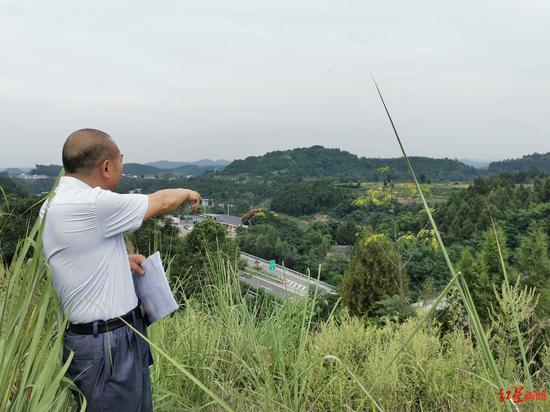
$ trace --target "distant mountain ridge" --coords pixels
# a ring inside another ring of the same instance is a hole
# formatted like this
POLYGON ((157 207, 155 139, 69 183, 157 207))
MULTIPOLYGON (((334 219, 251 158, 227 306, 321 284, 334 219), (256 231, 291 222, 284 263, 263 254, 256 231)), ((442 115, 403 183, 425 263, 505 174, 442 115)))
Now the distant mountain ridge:
POLYGON ((12 175, 15 175, 23 173, 27 173, 31 171, 33 169, 29 167, 10 167, 8 168, 0 169, 0 173, 12 175))
MULTIPOLYGON (((8 168, 0 170, 0 173, 11 175, 16 175, 24 173, 26 171, 21 168, 15 168, 11 167, 13 168, 8 168)), ((32 169, 28 169, 27 171, 31 170, 32 169)))
MULTIPOLYGON (((199 176, 209 171, 221 169, 224 166, 207 166, 185 165, 170 169, 163 169, 153 166, 136 163, 124 163, 123 168, 123 173, 127 175, 146 176, 164 176, 168 175, 179 176, 199 176)), ((37 164, 35 168, 31 170, 30 174, 35 175, 57 176, 63 167, 60 165, 41 165, 37 164)))
POLYGON ((492 162, 496 160, 471 159, 467 158, 462 158, 457 160, 469 166, 471 166, 477 169, 486 169, 489 165, 492 162))
POLYGON ((200 166, 193 164, 186 164, 171 168, 162 168, 135 163, 126 163, 124 166, 123 173, 130 175, 161 175, 198 176, 203 174, 208 171, 219 170, 223 168, 223 166, 212 165, 200 166))
POLYGON ((202 159, 200 160, 191 162, 163 160, 152 162, 145 163, 147 165, 162 169, 174 169, 186 165, 190 165, 202 167, 212 166, 223 167, 232 162, 227 160, 221 159, 216 160, 206 159, 202 159))

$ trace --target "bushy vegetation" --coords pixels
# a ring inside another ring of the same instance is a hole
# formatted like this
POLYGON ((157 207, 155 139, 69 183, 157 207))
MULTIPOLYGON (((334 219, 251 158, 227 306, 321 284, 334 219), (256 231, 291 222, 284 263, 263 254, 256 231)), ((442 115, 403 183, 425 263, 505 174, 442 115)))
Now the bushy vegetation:
POLYGON ((503 224, 511 246, 517 246, 520 234, 525 233, 534 221, 550 235, 550 176, 532 179, 523 184, 516 184, 512 176, 504 175, 490 178, 478 178, 465 190, 452 193, 446 202, 436 206, 437 211, 436 215, 446 239, 451 242, 475 241, 483 232, 491 227, 491 216, 503 224))
MULTIPOLYGON (((193 295, 176 314, 150 327, 150 339, 154 347, 155 363, 151 369, 155 410, 287 410, 300 411, 323 410, 461 410, 494 411, 499 404, 498 387, 487 374, 486 361, 472 335, 458 324, 456 328, 444 332, 438 322, 423 324, 417 317, 401 323, 388 319, 382 324, 351 316, 343 309, 336 317, 333 310, 324 317, 317 316, 321 297, 315 294, 309 298, 276 302, 271 299, 248 301, 235 275, 236 261, 223 259, 216 251, 206 252, 205 271, 210 275, 200 283, 200 293, 193 295)), ((75 406, 69 395, 70 382, 63 378, 64 369, 60 364, 64 319, 55 301, 44 260, 31 241, 40 230, 37 225, 22 246, 14 265, 0 268, 0 300, 3 304, 0 319, 1 402, 1 410, 72 410, 75 406), (24 260, 29 249, 33 260, 24 260)), ((523 331, 529 330, 533 300, 522 288, 500 293, 495 318, 488 332, 492 349, 506 388, 523 383, 519 349, 510 328, 515 318, 523 331)), ((533 387, 543 389, 550 383, 547 369, 540 367, 550 363, 550 351, 546 344, 539 352, 540 361, 533 365, 533 387)))
POLYGON ((29 195, 24 197, 12 196, 5 196, 0 204, 0 260, 3 260, 7 264, 11 263, 15 255, 18 242, 27 235, 37 218, 41 203, 38 196, 29 195))
POLYGON ((296 181, 281 187, 272 195, 271 208, 273 211, 287 214, 293 216, 300 216, 313 214, 322 211, 328 211, 334 208, 341 203, 345 203, 346 198, 342 189, 334 185, 329 181, 319 180, 314 182, 302 181, 296 181))

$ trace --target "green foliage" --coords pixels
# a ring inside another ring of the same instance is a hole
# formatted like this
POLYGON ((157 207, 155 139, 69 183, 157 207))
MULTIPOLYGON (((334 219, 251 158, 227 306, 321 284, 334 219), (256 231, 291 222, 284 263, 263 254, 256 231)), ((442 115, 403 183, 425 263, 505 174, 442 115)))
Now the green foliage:
POLYGON ((189 296, 197 292, 202 284, 209 283, 208 273, 209 256, 214 254, 223 259, 234 261, 238 256, 239 252, 236 242, 228 236, 226 226, 210 220, 205 220, 200 223, 196 224, 191 232, 184 238, 183 251, 179 263, 184 272, 180 271, 176 281, 182 284, 184 293, 189 296))
POLYGON ((488 167, 488 173, 495 174, 506 172, 526 172, 534 176, 540 173, 550 174, 550 152, 542 154, 536 153, 530 155, 526 155, 519 159, 515 159, 491 162, 488 167))
POLYGON ((541 199, 546 199, 546 186, 550 187, 550 176, 535 179, 532 185, 526 186, 516 186, 512 179, 502 176, 477 179, 465 190, 452 193, 446 202, 438 207, 437 217, 446 239, 451 242, 462 242, 469 241, 479 236, 491 227, 491 215, 500 223, 506 232, 508 244, 515 247, 518 243, 518 237, 526 231, 533 220, 539 220, 548 234, 550 231, 550 202, 541 199))
POLYGON ((319 264, 323 266, 320 279, 336 286, 343 274, 348 262, 329 256, 332 241, 331 234, 333 228, 323 222, 312 225, 306 225, 296 220, 267 211, 255 215, 250 221, 251 227, 238 229, 237 239, 241 250, 267 260, 274 259, 280 264, 303 273, 309 269, 316 273, 319 264))
POLYGON ((332 285, 339 285, 342 281, 349 264, 349 260, 343 257, 335 255, 329 255, 322 261, 321 266, 321 279, 332 285))
POLYGON ((53 177, 58 177, 62 169, 62 167, 63 166, 50 164, 51 165, 44 165, 36 164, 34 169, 31 170, 30 174, 33 175, 43 175, 53 177))
POLYGON ((534 222, 527 233, 521 238, 519 247, 516 253, 516 267, 520 274, 522 283, 537 290, 541 294, 537 312, 542 318, 550 316, 550 259, 548 251, 549 243, 548 237, 537 222, 534 222))
POLYGON ((344 197, 343 189, 332 184, 328 181, 321 180, 319 181, 297 181, 284 186, 273 194, 271 205, 273 211, 287 214, 293 216, 298 216, 307 215, 333 208, 341 202, 344 197))
POLYGON ((20 197, 28 196, 29 192, 25 188, 18 180, 10 178, 7 174, 0 173, 0 205, 4 202, 3 195, 14 195, 20 197))
POLYGON ((394 190, 392 184, 386 185, 376 188, 368 190, 366 194, 353 201, 353 204, 357 206, 366 206, 385 207, 389 211, 393 212, 397 203, 397 194, 394 190))
POLYGON ((39 197, 33 195, 22 198, 8 196, 0 211, 0 256, 9 264, 13 259, 18 244, 21 239, 25 238, 36 219, 41 205, 39 197))
MULTIPOLYGON (((385 175, 386 182, 389 175, 393 181, 401 181, 409 179, 406 163, 404 159, 386 159, 358 157, 348 152, 337 149, 330 149, 317 145, 307 148, 299 148, 290 150, 269 152, 262 156, 253 156, 240 160, 235 160, 224 169, 222 173, 226 175, 244 175, 273 178, 282 176, 295 178, 312 177, 316 178, 325 177, 335 178, 340 177, 379 181, 381 173, 385 175)), ((479 171, 456 160, 446 159, 436 159, 424 157, 413 157, 412 160, 418 172, 424 175, 426 180, 434 181, 462 181, 470 179, 479 175, 479 171)))
POLYGON ((477 311, 481 319, 486 322, 488 319, 490 309, 490 305, 494 300, 493 284, 483 258, 480 254, 473 255, 469 249, 465 248, 462 252, 460 259, 457 263, 457 268, 462 274, 469 287, 472 298, 476 305, 477 311))
MULTIPOLYGON (((27 237, 21 240, 9 266, 0 263, 0 411, 67 411, 71 405, 69 401, 69 388, 75 388, 64 376, 72 357, 72 352, 65 364, 60 363, 63 347, 63 335, 67 321, 56 299, 51 282, 51 273, 47 267, 41 249, 41 224, 35 220, 31 226, 27 237)), ((84 401, 82 411, 87 407, 84 401)))
POLYGON ((420 299, 421 294, 428 293, 429 298, 433 298, 432 289, 439 290, 448 282, 448 276, 446 272, 446 264, 444 259, 441 255, 441 251, 425 241, 416 241, 406 248, 402 253, 406 262, 406 271, 409 282, 410 300, 413 301, 420 299))
POLYGON ((228 236, 226 227, 219 223, 209 220, 205 220, 196 224, 190 234, 185 237, 185 245, 184 252, 188 259, 187 264, 195 271, 202 271, 204 274, 205 266, 208 261, 208 253, 217 253, 224 259, 235 259, 238 254, 238 249, 236 243, 228 236))
POLYGON ((343 245, 352 245, 355 243, 356 237, 358 231, 358 227, 353 221, 347 220, 340 224, 339 224, 334 237, 336 244, 343 245))
POLYGON ((504 280, 504 275, 502 267, 501 256, 504 261, 504 265, 509 266, 509 253, 506 244, 506 237, 505 233, 501 227, 497 226, 496 231, 496 235, 500 244, 500 254, 495 235, 492 230, 488 230, 482 234, 482 239, 481 248, 478 254, 478 258, 482 263, 489 276, 489 280, 492 285, 500 285, 504 280))
MULTIPOLYGON (((470 410, 491 411, 498 407, 498 388, 488 384, 486 358, 470 334, 458 329, 445 333, 437 324, 419 326, 416 319, 407 320, 401 324, 389 321, 382 325, 348 316, 345 310, 333 319, 334 300, 312 296, 303 300, 275 302, 267 298, 252 306, 243 299, 236 275, 237 262, 206 252, 206 280, 195 295, 176 314, 153 325, 148 332, 154 349, 155 363, 151 369, 155 411, 190 410, 363 410, 379 408, 383 410, 470 410), (395 361, 389 362, 391 354, 395 354, 395 361)), ((0 302, 4 303, 0 317, 0 388, 2 410, 68 410, 71 406, 67 389, 70 383, 62 378, 64 371, 60 359, 64 321, 59 308, 54 302, 43 259, 38 252, 29 260, 24 260, 36 237, 34 231, 24 244, 16 264, 0 270, 0 302)), ((519 320, 521 332, 528 336, 533 318, 534 295, 522 288, 509 290, 504 288, 495 301, 500 309, 492 325, 490 339, 506 389, 522 383, 518 358, 519 353, 513 339, 503 340, 502 336, 510 336, 511 319, 519 320)), ((533 364, 533 388, 547 388, 550 383, 546 367, 550 364, 550 351, 546 343, 533 364)), ((377 304, 387 312, 390 307, 396 308, 397 300, 387 295, 377 304)), ((197 238, 216 238, 221 233, 209 224, 197 238)), ((370 237, 371 244, 389 244, 389 240, 377 235, 370 237)), ((538 347, 528 346, 535 354, 538 347)), ((196 250, 203 249, 192 241, 196 250)), ((37 238, 36 252, 41 248, 37 238)))
POLYGON ((400 296, 396 294, 390 297, 385 298, 378 301, 374 304, 373 313, 375 316, 379 317, 382 321, 386 321, 388 318, 397 321, 403 321, 406 319, 415 315, 414 309, 410 305, 402 303, 400 296))
POLYGON ((393 248, 391 240, 382 234, 366 234, 356 243, 348 269, 338 290, 344 304, 349 310, 352 315, 367 315, 372 313, 375 303, 393 294, 397 288, 396 280, 398 275, 396 267, 391 263, 398 260, 397 252, 393 248))
POLYGON ((531 226, 526 234, 520 238, 520 244, 516 254, 516 266, 521 274, 523 283, 531 287, 542 288, 550 277, 550 259, 548 251, 549 243, 548 236, 544 232, 538 222, 534 222, 531 226))
MULTIPOLYGON (((526 351, 527 358, 533 358, 533 349, 532 345, 534 341, 532 334, 532 328, 535 318, 535 309, 537 306, 537 297, 533 289, 529 289, 518 282, 514 285, 508 288, 504 282, 499 290, 495 289, 494 296, 498 304, 490 312, 491 321, 490 325, 491 335, 491 343, 494 349, 501 361, 502 374, 510 380, 521 374, 521 370, 516 360, 521 358, 521 350, 526 351), (520 328, 520 333, 523 341, 528 342, 528 347, 524 348, 520 348, 517 344, 515 334, 517 324, 520 328)), ((538 351, 537 347, 534 352, 538 351)))
POLYGON ((268 260, 273 259, 279 262, 283 262, 290 267, 296 259, 297 252, 295 247, 285 240, 280 231, 276 227, 269 225, 262 224, 253 226, 247 230, 240 231, 238 239, 239 245, 243 251, 268 260))
MULTIPOLYGON (((491 230, 487 230, 482 236, 482 240, 477 251, 473 252, 467 248, 463 249, 459 260, 457 264, 457 269, 461 272, 469 286, 471 294, 479 315, 481 319, 484 323, 488 323, 490 310, 495 300, 495 294, 494 289, 497 285, 501 285, 504 280, 504 275, 495 236, 491 230)), ((497 233, 501 249, 502 256, 506 265, 508 265, 508 251, 505 244, 506 238, 504 232, 501 228, 497 228, 497 233)))

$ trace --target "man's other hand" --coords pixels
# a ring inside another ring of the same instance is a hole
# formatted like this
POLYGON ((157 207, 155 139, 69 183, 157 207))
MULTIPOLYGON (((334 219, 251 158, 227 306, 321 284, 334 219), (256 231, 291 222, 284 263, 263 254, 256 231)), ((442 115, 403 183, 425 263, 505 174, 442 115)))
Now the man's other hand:
POLYGON ((144 270, 141 266, 141 263, 146 259, 145 256, 138 254, 129 254, 128 257, 130 265, 131 270, 136 273, 140 275, 144 275, 144 270))

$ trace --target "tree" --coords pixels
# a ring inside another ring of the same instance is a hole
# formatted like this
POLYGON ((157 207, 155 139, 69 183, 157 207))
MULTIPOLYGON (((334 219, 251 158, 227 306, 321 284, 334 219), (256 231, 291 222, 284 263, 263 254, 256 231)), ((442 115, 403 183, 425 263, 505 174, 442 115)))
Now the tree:
POLYGON ((548 252, 549 239, 540 226, 535 222, 530 227, 526 235, 520 237, 520 244, 516 254, 516 267, 519 271, 522 277, 522 281, 528 286, 540 289, 550 277, 550 258, 548 252))
POLYGON ((196 285, 196 282, 200 282, 200 278, 208 274, 208 268, 209 260, 217 255, 223 259, 232 261, 238 258, 238 248, 235 242, 228 237, 226 227, 219 223, 209 220, 204 220, 195 226, 189 235, 185 237, 184 253, 185 261, 185 267, 192 269, 193 274, 193 278, 187 280, 191 285, 196 285))
POLYGON ((343 224, 339 225, 335 235, 335 243, 342 245, 353 245, 355 242, 355 237, 358 229, 356 224, 351 221, 346 220, 343 224))
POLYGON ((390 258, 397 262, 397 254, 393 248, 392 243, 388 237, 382 234, 367 234, 357 242, 347 271, 339 288, 339 293, 345 306, 347 306, 351 314, 358 315, 367 315, 372 313, 376 302, 392 295, 395 290, 395 281, 398 275, 396 267, 391 263, 390 258))
POLYGON ((23 198, 8 196, 0 212, 0 257, 4 259, 8 264, 12 261, 19 240, 25 237, 28 231, 37 218, 41 206, 40 197, 31 195, 23 198))
MULTIPOLYGON (((397 290, 401 306, 404 308, 406 303, 406 290, 408 286, 408 280, 406 270, 407 266, 411 260, 413 253, 404 253, 407 251, 412 252, 411 245, 428 240, 429 244, 435 237, 434 232, 422 229, 415 237, 411 232, 401 233, 399 229, 399 222, 396 214, 399 206, 398 195, 389 176, 388 181, 385 186, 368 190, 366 195, 360 197, 354 201, 354 204, 361 206, 368 206, 387 209, 388 216, 391 221, 392 242, 391 249, 395 248, 395 257, 392 257, 392 252, 388 249, 387 257, 391 264, 395 267, 397 275, 395 279, 397 286, 397 290)), ((418 189, 415 185, 408 185, 409 194, 416 194, 418 189)), ((430 193, 430 188, 423 184, 422 191, 426 194, 430 193)), ((389 168, 381 168, 379 171, 390 174, 389 168)))
POLYGON ((461 272, 465 280, 480 317, 484 321, 489 320, 490 305, 495 299, 493 286, 499 290, 501 283, 495 284, 492 283, 488 272, 480 252, 475 255, 466 247, 462 252, 459 260, 457 263, 457 270, 461 272))
POLYGON ((521 276, 521 280, 529 287, 535 287, 540 294, 539 304, 537 310, 538 314, 548 315, 550 312, 550 258, 548 252, 549 238, 536 221, 530 227, 526 235, 520 238, 520 244, 516 254, 516 267, 521 276))
POLYGON ((25 197, 29 194, 27 190, 17 181, 11 178, 6 174, 0 173, 0 204, 2 204, 4 199, 3 200, 4 195, 8 195, 10 194, 21 197, 25 197))
POLYGON ((496 235, 498 238, 498 245, 497 244, 494 231, 490 229, 484 232, 482 238, 481 250, 478 255, 478 259, 481 259, 488 274, 490 282, 498 289, 504 280, 504 276, 500 254, 507 268, 509 254, 507 246, 507 238, 503 229, 499 226, 496 227, 496 235), (499 254, 498 246, 500 244, 500 252, 499 254))
POLYGON ((345 194, 343 190, 329 181, 323 180, 317 181, 294 181, 284 186, 279 190, 275 191, 272 196, 271 206, 272 210, 294 216, 298 216, 311 214, 337 206, 342 200, 345 194))

